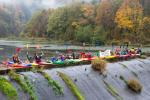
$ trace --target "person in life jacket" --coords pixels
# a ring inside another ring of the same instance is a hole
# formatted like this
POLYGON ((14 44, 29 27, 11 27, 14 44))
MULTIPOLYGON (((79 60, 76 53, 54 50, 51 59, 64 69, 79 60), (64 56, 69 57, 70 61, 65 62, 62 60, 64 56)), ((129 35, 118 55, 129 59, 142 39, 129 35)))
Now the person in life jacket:
POLYGON ((43 55, 43 51, 41 55, 37 55, 37 53, 35 53, 34 58, 35 58, 35 62, 38 63, 39 63, 43 60, 41 60, 44 54, 43 55))
POLYGON ((20 58, 19 60, 18 54, 14 54, 12 58, 13 58, 13 62, 19 64, 21 63, 20 58))
POLYGON ((135 48, 133 48, 130 50, 131 54, 135 54, 135 48))
POLYGON ((121 49, 122 48, 116 48, 115 50, 115 54, 118 55, 120 55, 121 49))
POLYGON ((75 56, 75 52, 72 52, 72 56, 74 60, 76 57, 75 56))
POLYGON ((86 58, 86 54, 83 52, 79 53, 81 54, 81 58, 86 58))
POLYGON ((29 55, 28 51, 26 55, 27 56, 27 60, 31 63, 33 63, 34 59, 34 57, 29 56, 29 55))
POLYGON ((141 54, 142 52, 142 51, 139 47, 136 51, 137 54, 141 54))

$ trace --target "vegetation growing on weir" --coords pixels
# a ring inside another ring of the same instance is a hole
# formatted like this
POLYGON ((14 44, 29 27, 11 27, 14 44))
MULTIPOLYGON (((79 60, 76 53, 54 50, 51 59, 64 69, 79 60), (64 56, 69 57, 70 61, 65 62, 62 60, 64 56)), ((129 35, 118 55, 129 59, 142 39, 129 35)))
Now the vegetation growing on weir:
POLYGON ((41 75, 45 76, 44 77, 48 82, 48 83, 52 88, 56 95, 60 95, 64 94, 63 87, 56 81, 51 78, 52 77, 45 72, 40 70, 38 71, 41 75))
POLYGON ((70 89, 72 92, 77 98, 77 100, 85 100, 85 97, 83 96, 78 88, 73 82, 70 77, 65 74, 61 72, 58 72, 59 75, 66 84, 70 89))
POLYGON ((100 73, 104 73, 106 70, 106 61, 100 59, 100 58, 96 58, 98 59, 92 60, 92 67, 95 71, 96 70, 100 71, 100 73))
POLYGON ((23 76, 22 78, 21 75, 16 73, 14 72, 16 71, 10 71, 9 73, 9 77, 13 80, 17 82, 21 87, 24 92, 29 94, 30 95, 30 99, 33 100, 37 100, 37 98, 35 94, 35 91, 31 90, 33 89, 33 85, 32 87, 27 77, 25 77, 23 81, 23 76), (25 83, 24 81, 25 80, 25 83))
POLYGON ((137 93, 140 93, 141 92, 143 87, 142 86, 138 80, 137 79, 125 80, 126 79, 122 76, 120 76, 120 79, 123 80, 128 87, 128 88, 137 93))
POLYGON ((131 72, 134 76, 138 78, 138 74, 135 72, 131 70, 127 67, 128 66, 122 63, 119 63, 121 66, 131 71, 131 72))
POLYGON ((28 88, 28 92, 30 95, 30 99, 33 100, 37 100, 36 92, 34 87, 32 83, 30 81, 27 76, 24 76, 25 83, 27 84, 28 88))
POLYGON ((110 84, 108 83, 104 80, 103 81, 106 86, 107 91, 113 96, 117 99, 115 100, 123 100, 123 99, 119 94, 117 90, 110 84))
POLYGON ((3 77, 0 76, 0 91, 5 94, 8 98, 10 100, 18 100, 18 96, 17 91, 9 81, 3 77))

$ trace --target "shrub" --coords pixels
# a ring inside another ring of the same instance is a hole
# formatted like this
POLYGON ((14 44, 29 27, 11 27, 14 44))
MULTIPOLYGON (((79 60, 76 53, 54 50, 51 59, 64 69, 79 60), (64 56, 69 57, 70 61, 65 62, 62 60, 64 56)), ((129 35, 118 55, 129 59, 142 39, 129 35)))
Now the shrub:
POLYGON ((142 90, 142 86, 139 82, 138 80, 134 79, 126 81, 128 82, 128 87, 135 92, 141 92, 142 90))
POLYGON ((123 80, 130 90, 131 89, 133 91, 138 93, 142 91, 142 86, 138 80, 134 79, 128 80, 128 81, 123 78, 125 77, 121 76, 120 75, 120 79, 123 80))
POLYGON ((103 60, 99 58, 98 58, 94 60, 92 60, 92 67, 93 69, 101 72, 102 73, 104 73, 106 70, 106 61, 103 60))

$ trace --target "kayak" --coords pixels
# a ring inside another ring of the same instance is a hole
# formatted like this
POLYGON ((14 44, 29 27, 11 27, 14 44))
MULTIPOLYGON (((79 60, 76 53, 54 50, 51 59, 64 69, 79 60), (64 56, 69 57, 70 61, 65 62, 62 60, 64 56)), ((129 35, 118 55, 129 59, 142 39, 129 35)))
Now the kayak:
POLYGON ((45 62, 35 63, 23 63, 19 64, 12 62, 3 62, 3 65, 14 68, 21 68, 34 67, 41 66, 39 67, 44 66, 52 66, 54 64, 45 62))
POLYGON ((73 63, 77 63, 83 61, 80 59, 68 59, 64 61, 67 61, 65 62, 73 63))
POLYGON ((1 64, 8 66, 8 67, 17 68, 23 68, 32 67, 32 64, 27 64, 23 63, 19 64, 12 62, 4 62, 1 64))
POLYGON ((112 59, 117 57, 115 56, 109 56, 105 57, 105 59, 112 59))
POLYGON ((84 60, 78 59, 67 59, 64 61, 58 60, 52 63, 54 64, 61 65, 68 64, 72 64, 77 63, 82 61, 84 60))
POLYGON ((40 66, 52 66, 54 64, 50 62, 39 62, 41 63, 36 63, 40 66))
POLYGON ((97 58, 95 57, 91 57, 93 58, 80 58, 81 61, 91 61, 97 58))
POLYGON ((136 57, 140 56, 140 54, 131 54, 131 57, 136 57))
POLYGON ((58 60, 54 62, 53 63, 53 64, 60 65, 64 65, 65 63, 65 61, 58 60))

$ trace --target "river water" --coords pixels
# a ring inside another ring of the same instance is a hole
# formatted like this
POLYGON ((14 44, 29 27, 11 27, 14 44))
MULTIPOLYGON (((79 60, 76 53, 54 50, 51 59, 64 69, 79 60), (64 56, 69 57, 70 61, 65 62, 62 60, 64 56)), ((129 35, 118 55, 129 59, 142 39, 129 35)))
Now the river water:
MULTIPOLYGON (((12 41, 0 40, 0 60, 8 59, 12 58, 12 55, 16 53, 16 48, 21 48, 21 51, 19 55, 21 60, 26 60, 26 52, 29 51, 29 54, 32 56, 35 52, 39 52, 39 54, 42 50, 43 51, 45 55, 45 59, 48 59, 53 56, 59 53, 64 53, 68 50, 71 50, 79 52, 84 51, 96 51, 109 49, 112 50, 112 47, 110 46, 96 46, 90 47, 86 46, 86 47, 81 46, 69 45, 60 45, 44 43, 40 44, 41 43, 34 43, 34 44, 29 42, 17 41, 12 41), (39 47, 39 49, 35 49, 38 47, 39 47), (27 49, 27 45, 28 43, 28 47, 27 49)), ((150 52, 150 47, 143 47, 142 50, 144 52, 150 52)), ((116 46, 113 48, 117 47, 119 46, 116 46)))

